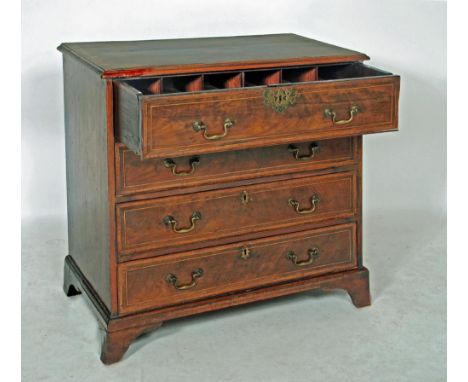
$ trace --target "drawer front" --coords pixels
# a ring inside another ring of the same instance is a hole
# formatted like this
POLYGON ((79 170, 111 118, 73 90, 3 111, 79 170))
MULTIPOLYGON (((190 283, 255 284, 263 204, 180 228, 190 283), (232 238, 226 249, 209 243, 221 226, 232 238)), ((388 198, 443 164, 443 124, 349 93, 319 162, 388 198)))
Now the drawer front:
POLYGON ((342 173, 267 183, 188 195, 162 198, 146 201, 122 203, 117 206, 118 247, 121 260, 130 259, 138 252, 153 251, 153 255, 173 252, 184 245, 203 242, 203 247, 218 239, 289 227, 319 220, 351 216, 355 214, 356 204, 356 176, 354 172, 342 173))
POLYGON ((345 270, 357 267, 356 260, 355 227, 353 223, 337 226, 262 239, 199 251, 130 262, 119 265, 119 299, 120 313, 125 313, 177 304, 234 291, 257 287, 320 274, 345 270))
POLYGON ((270 147, 179 158, 151 159, 143 160, 122 144, 118 145, 116 151, 117 175, 116 173, 117 195, 122 196, 145 192, 168 190, 176 188, 181 189, 192 187, 240 181, 255 178, 308 170, 322 169, 331 166, 337 167, 352 164, 356 161, 357 138, 345 138, 339 139, 270 147))
POLYGON ((142 158, 181 156, 243 149, 302 141, 326 139, 386 131, 397 130, 397 106, 399 79, 394 77, 380 79, 321 82, 305 85, 281 86, 244 90, 169 96, 142 96, 141 109, 142 158), (287 108, 278 110, 276 105, 289 98, 293 98, 287 108))

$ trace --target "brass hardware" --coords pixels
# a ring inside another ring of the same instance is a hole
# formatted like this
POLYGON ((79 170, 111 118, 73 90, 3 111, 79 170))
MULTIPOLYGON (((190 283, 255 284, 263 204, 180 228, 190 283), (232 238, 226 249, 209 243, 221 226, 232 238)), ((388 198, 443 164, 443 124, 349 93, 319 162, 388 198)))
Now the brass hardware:
POLYGON ((307 260, 299 261, 297 256, 293 251, 289 251, 286 255, 286 258, 292 262, 295 265, 299 267, 306 266, 312 264, 320 257, 319 249, 315 247, 313 248, 308 250, 308 258, 307 260))
POLYGON ((177 281, 178 281, 177 277, 173 274, 169 274, 166 276, 166 280, 169 284, 173 285, 175 289, 180 290, 184 290, 192 288, 196 286, 197 284, 197 279, 203 276, 204 272, 202 268, 198 268, 194 270, 193 270, 191 275, 192 279, 192 281, 188 284, 177 285, 177 281))
POLYGON ((242 249, 241 247, 241 252, 240 257, 241 259, 246 260, 253 256, 253 255, 248 247, 243 247, 242 249))
POLYGON ((355 115, 360 111, 358 107, 356 106, 351 106, 350 111, 350 115, 349 119, 345 120, 341 120, 337 121, 336 118, 336 112, 332 109, 325 109, 324 112, 326 118, 331 118, 334 125, 343 125, 351 123, 353 120, 355 115))
POLYGON ((176 164, 173 160, 169 158, 164 160, 164 166, 172 170, 172 174, 178 176, 185 176, 192 175, 195 171, 196 167, 198 166, 200 162, 199 157, 192 157, 189 161, 189 165, 191 166, 191 170, 187 172, 181 171, 177 171, 176 169, 177 165, 176 164))
POLYGON ((263 96, 265 105, 272 107, 275 111, 281 113, 288 109, 291 106, 295 104, 298 96, 298 92, 293 88, 285 89, 281 88, 276 90, 268 89, 265 90, 263 96))
POLYGON ((300 214, 305 214, 312 213, 316 210, 317 206, 320 201, 320 199, 319 195, 315 194, 310 198, 311 204, 311 208, 309 209, 300 209, 300 203, 292 198, 288 199, 288 204, 292 207, 293 207, 296 212, 300 214))
POLYGON ((208 140, 217 140, 226 137, 228 133, 228 129, 234 126, 235 121, 229 118, 226 118, 224 122, 223 127, 224 131, 223 134, 217 135, 208 135, 207 132, 208 127, 201 121, 197 121, 193 122, 192 126, 194 131, 197 132, 203 131, 203 137, 208 140))
POLYGON ((241 194, 241 203, 244 204, 248 204, 251 199, 247 191, 244 190, 241 194))
POLYGON ((186 233, 191 231, 195 228, 196 222, 196 221, 201 220, 202 216, 200 212, 199 211, 195 211, 192 215, 190 221, 191 219, 191 225, 187 228, 177 228, 178 223, 176 219, 174 217, 170 216, 166 216, 163 220, 164 224, 168 226, 172 227, 173 231, 177 233, 186 233))
POLYGON ((315 142, 312 142, 309 146, 309 154, 299 155, 299 148, 293 145, 289 145, 288 147, 288 151, 292 153, 293 153, 295 159, 298 160, 304 160, 313 159, 318 151, 319 151, 319 143, 315 142))

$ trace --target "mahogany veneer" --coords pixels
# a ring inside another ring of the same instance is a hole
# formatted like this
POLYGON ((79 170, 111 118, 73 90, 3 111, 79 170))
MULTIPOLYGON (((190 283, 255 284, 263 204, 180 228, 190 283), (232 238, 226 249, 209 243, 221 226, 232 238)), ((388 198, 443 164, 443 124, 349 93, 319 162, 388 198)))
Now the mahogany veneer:
POLYGON ((266 147, 251 149, 178 158, 161 158, 142 160, 123 144, 116 144, 116 191, 119 201, 126 201, 130 195, 133 200, 137 198, 146 198, 148 192, 160 195, 185 193, 192 188, 199 189, 204 186, 208 189, 221 188, 226 185, 243 184, 261 181, 268 176, 289 174, 294 171, 301 175, 309 171, 326 169, 331 166, 342 167, 358 164, 358 138, 345 138, 339 139, 266 147), (307 156, 312 150, 314 154, 314 160, 297 160, 295 156, 307 156), (173 171, 177 173, 185 173, 193 171, 192 175, 174 176, 173 171))
POLYGON ((85 292, 106 334, 100 358, 106 365, 120 360, 133 339, 171 319, 315 289, 346 289, 357 308, 370 304, 368 271, 362 264, 362 134, 398 130, 399 76, 362 64, 367 55, 291 34, 194 39, 62 44, 59 48, 64 54, 64 71, 69 253, 65 260, 64 291, 68 296, 85 292))
POLYGON ((349 224, 302 232, 242 242, 242 247, 237 243, 215 248, 183 253, 169 257, 165 256, 137 261, 125 262, 119 269, 119 304, 121 312, 125 313, 166 306, 253 287, 258 287, 313 275, 335 272, 354 268, 356 261, 355 238, 355 224, 349 224), (182 284, 191 282, 193 270, 202 269, 203 274, 199 278, 200 286, 181 293, 165 280, 168 274, 174 274, 182 284), (291 257, 292 251, 297 257, 299 262, 308 260, 311 255, 314 259, 309 266, 297 266, 291 257), (316 250, 311 254, 307 253, 312 249, 316 250))
POLYGON ((215 240, 228 237, 237 242, 245 234, 257 233, 262 236, 269 230, 277 228, 301 227, 306 223, 328 218, 351 217, 356 214, 356 173, 341 173, 280 181, 179 196, 159 198, 155 200, 133 201, 116 205, 117 233, 117 243, 119 258, 126 260, 134 259, 140 252, 149 252, 145 257, 177 252, 183 247, 191 244, 191 248, 209 245, 215 240), (291 197, 303 206, 309 208, 310 200, 315 194, 321 197, 316 213, 306 214, 298 214, 293 206, 287 203, 291 197), (173 225, 167 224, 166 217, 171 216, 182 226, 192 226, 191 219, 196 212, 200 217, 194 222, 192 231, 183 233, 175 232, 173 225))

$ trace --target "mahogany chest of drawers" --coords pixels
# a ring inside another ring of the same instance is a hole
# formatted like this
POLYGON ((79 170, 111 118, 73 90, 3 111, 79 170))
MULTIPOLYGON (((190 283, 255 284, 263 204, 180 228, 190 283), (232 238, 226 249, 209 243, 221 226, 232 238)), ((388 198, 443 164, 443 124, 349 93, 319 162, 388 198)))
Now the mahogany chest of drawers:
POLYGON ((85 292, 106 332, 100 359, 107 364, 119 361, 134 338, 172 319, 314 289, 346 289, 356 307, 370 305, 368 273, 362 262, 362 134, 397 130, 399 76, 363 64, 367 55, 291 34, 124 42, 64 43, 58 49, 63 52, 68 206, 69 254, 65 260, 64 290, 68 296, 85 292))

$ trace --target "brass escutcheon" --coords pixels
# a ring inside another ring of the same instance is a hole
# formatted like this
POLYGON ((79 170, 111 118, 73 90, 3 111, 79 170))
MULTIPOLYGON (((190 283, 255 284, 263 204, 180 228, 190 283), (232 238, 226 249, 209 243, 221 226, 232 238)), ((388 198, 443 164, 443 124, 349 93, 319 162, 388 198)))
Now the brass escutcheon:
POLYGON ((277 90, 267 89, 265 90, 263 96, 265 105, 272 107, 276 112, 282 113, 288 109, 291 106, 295 104, 298 96, 298 92, 293 88, 282 88, 277 90))
POLYGON ((249 259, 252 255, 251 250, 247 247, 243 247, 242 249, 241 247, 241 251, 240 258, 244 260, 245 260, 249 259))
POLYGON ((244 190, 241 194, 241 203, 244 204, 248 204, 251 199, 247 191, 244 190))

